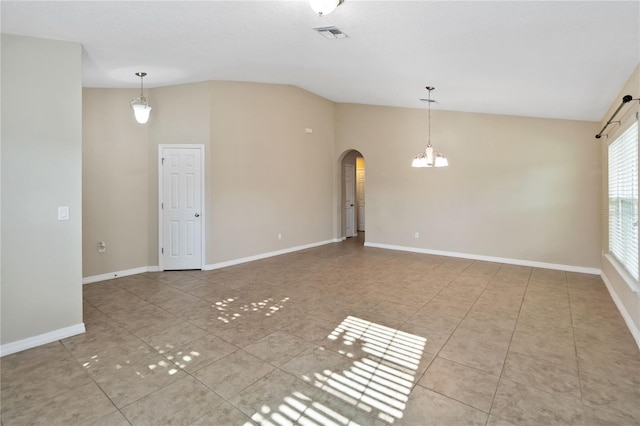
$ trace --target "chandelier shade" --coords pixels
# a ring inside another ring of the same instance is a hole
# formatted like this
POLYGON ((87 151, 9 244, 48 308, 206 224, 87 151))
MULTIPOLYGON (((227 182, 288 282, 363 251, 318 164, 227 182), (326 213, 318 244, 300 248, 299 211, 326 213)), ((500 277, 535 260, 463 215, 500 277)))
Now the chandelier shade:
POLYGON ((135 118, 138 123, 143 124, 147 123, 152 107, 148 106, 148 104, 144 103, 139 103, 133 104, 133 102, 131 106, 133 110, 135 118))

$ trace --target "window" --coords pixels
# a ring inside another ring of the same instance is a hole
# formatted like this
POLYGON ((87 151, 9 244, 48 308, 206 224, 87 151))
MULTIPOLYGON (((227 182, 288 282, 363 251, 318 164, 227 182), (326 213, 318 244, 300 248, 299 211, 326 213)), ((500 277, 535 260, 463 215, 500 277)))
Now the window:
POLYGON ((636 120, 631 126, 608 147, 609 208, 609 251, 626 269, 637 282, 638 278, 638 139, 638 121, 636 120))

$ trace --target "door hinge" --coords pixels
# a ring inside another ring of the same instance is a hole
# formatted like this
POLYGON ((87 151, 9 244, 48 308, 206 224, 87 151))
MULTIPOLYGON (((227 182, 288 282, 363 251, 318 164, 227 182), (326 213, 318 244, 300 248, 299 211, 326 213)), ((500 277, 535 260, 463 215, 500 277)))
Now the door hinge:
POLYGON ((164 248, 161 248, 161 253, 164 254, 164 248))
POLYGON ((161 158, 161 165, 164 165, 165 158, 161 158))
POLYGON ((163 209, 164 208, 163 203, 162 201, 161 205, 161 209, 163 209))

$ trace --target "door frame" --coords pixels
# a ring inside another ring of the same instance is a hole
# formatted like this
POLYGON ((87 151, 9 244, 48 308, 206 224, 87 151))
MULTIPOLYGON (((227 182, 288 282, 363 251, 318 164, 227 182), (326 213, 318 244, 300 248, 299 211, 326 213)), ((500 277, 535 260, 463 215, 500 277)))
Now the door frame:
POLYGON ((164 181, 162 165, 163 153, 165 149, 196 149, 200 150, 200 169, 201 180, 200 185, 201 221, 201 239, 200 262, 200 269, 203 270, 205 266, 205 246, 206 248, 205 237, 206 214, 205 203, 205 148, 204 144, 158 144, 158 202, 157 206, 158 212, 158 256, 159 262, 158 271, 164 271, 164 260, 163 256, 164 238, 164 213, 162 208, 163 204, 164 181))

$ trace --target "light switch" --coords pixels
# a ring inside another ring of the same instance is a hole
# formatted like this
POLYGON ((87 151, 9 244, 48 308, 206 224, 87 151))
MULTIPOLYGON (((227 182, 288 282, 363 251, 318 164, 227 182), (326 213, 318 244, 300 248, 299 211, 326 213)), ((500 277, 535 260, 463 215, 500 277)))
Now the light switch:
POLYGON ((58 220, 61 221, 65 220, 69 220, 69 207, 67 206, 61 206, 63 207, 58 207, 58 220))

